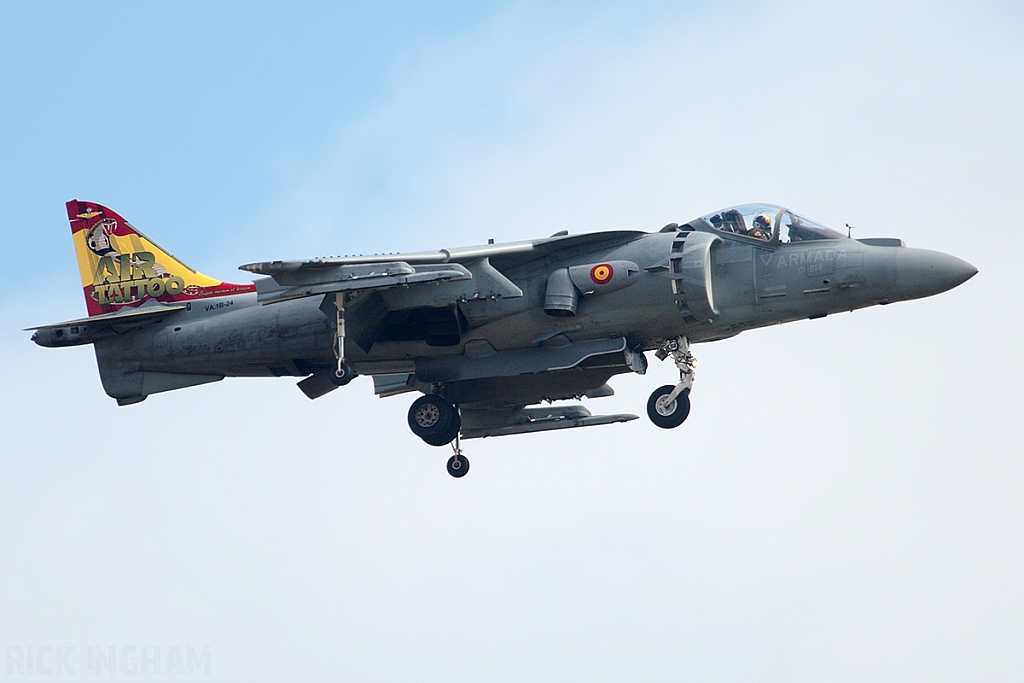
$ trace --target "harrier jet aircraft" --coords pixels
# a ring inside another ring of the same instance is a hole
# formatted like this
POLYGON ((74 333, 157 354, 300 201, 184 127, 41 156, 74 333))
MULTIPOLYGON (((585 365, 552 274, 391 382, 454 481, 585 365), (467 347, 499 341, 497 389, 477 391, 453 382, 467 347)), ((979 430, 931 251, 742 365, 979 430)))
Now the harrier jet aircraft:
POLYGON ((122 406, 137 403, 154 394, 234 377, 304 377, 297 385, 312 400, 346 385, 358 375, 370 375, 378 397, 420 392, 407 414, 410 429, 430 446, 454 445, 448 473, 461 478, 469 468, 460 440, 623 422, 638 418, 630 414, 593 415, 581 405, 552 405, 554 401, 611 396, 610 378, 621 373, 645 373, 648 350, 659 360, 671 359, 680 371, 679 383, 654 389, 646 413, 658 428, 677 428, 688 417, 695 362, 690 344, 727 338, 749 329, 937 294, 965 282, 978 271, 968 263, 940 252, 905 247, 899 238, 853 239, 776 205, 752 204, 726 209, 654 232, 614 231, 571 235, 564 231, 543 239, 403 254, 256 262, 240 268, 261 276, 249 284, 230 284, 200 274, 164 250, 113 211, 98 204, 73 200, 67 206, 89 317, 36 328, 32 340, 49 348, 93 343, 104 390, 122 406))

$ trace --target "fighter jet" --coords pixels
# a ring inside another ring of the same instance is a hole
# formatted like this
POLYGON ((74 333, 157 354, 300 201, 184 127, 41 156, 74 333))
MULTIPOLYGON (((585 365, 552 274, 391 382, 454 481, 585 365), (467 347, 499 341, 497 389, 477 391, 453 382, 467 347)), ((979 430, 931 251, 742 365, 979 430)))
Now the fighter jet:
POLYGON ((461 440, 618 423, 638 419, 634 414, 593 415, 582 405, 555 402, 611 396, 610 378, 623 373, 645 374, 648 353, 676 364, 680 381, 654 389, 646 406, 651 423, 666 430, 680 426, 689 415, 694 376, 693 344, 727 338, 755 328, 934 295, 960 285, 978 272, 971 264, 941 252, 907 247, 896 238, 853 239, 777 205, 747 203, 654 231, 563 232, 541 239, 402 254, 334 257, 251 263, 239 268, 262 277, 245 284, 224 283, 189 268, 109 208, 76 199, 66 203, 88 312, 85 318, 34 328, 33 341, 45 348, 93 344, 103 389, 122 406, 139 403, 150 395, 234 377, 303 377, 297 387, 312 400, 347 385, 358 375, 371 376, 377 397, 420 392, 407 413, 410 430, 431 446, 453 445, 447 472, 459 478, 470 468, 461 440))

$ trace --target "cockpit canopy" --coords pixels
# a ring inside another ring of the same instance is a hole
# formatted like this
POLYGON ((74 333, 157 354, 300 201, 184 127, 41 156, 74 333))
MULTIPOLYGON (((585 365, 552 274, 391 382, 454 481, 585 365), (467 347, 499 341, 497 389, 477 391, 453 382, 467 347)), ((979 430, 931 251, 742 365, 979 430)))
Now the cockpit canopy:
POLYGON ((835 239, 842 238, 842 234, 792 212, 788 209, 776 205, 755 203, 732 207, 704 216, 703 220, 719 231, 738 234, 766 241, 789 242, 835 239))

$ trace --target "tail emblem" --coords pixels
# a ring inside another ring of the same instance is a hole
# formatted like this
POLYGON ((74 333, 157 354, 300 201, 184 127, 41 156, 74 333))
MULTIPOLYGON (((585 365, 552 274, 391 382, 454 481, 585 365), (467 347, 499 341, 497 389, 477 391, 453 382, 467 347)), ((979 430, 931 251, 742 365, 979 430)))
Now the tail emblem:
POLYGON ((188 299, 254 292, 254 285, 226 283, 206 276, 192 269, 164 250, 113 211, 100 205, 72 200, 67 206, 87 305, 90 316, 113 312, 127 305, 136 305, 148 299, 155 299, 166 303, 188 299))

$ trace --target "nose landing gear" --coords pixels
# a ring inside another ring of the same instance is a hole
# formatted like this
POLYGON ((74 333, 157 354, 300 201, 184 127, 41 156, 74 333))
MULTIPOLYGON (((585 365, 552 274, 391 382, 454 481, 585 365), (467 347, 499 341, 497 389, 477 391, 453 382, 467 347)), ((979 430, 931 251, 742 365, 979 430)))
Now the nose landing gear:
POLYGON ((685 337, 680 337, 675 340, 667 341, 654 353, 659 360, 664 360, 671 356, 680 373, 680 380, 675 386, 665 385, 655 390, 648 401, 647 410, 649 418, 656 426, 666 429, 678 427, 687 419, 690 409, 689 396, 695 377, 696 358, 691 354, 689 340, 685 337))
POLYGON ((690 410, 689 389, 686 389, 674 399, 670 398, 675 391, 674 385, 665 385, 654 391, 649 399, 647 407, 648 416, 656 426, 666 429, 674 428, 682 424, 688 416, 690 410))

